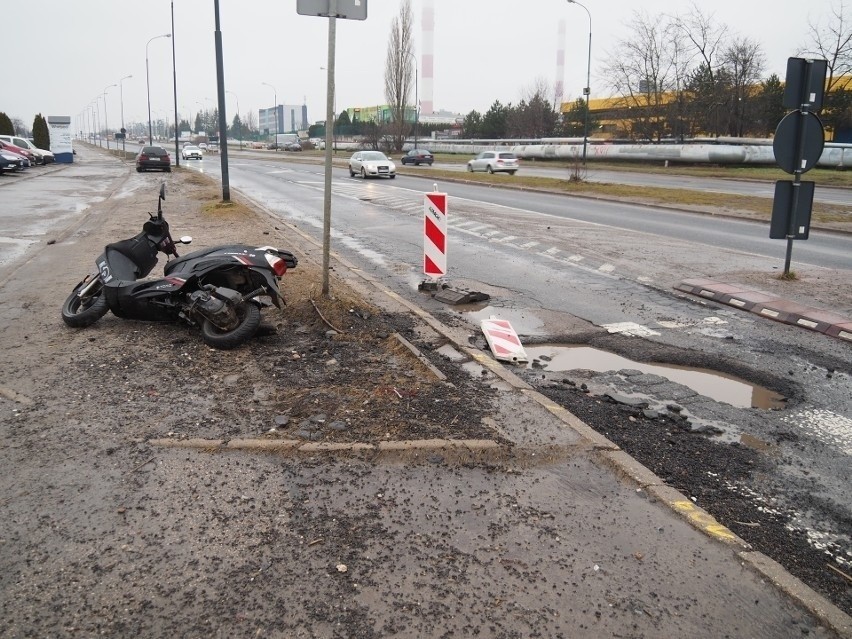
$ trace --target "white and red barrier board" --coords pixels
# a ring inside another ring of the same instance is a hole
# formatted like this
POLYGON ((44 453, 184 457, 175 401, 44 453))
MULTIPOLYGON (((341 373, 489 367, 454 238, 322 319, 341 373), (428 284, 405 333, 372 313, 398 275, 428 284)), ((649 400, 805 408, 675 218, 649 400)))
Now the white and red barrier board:
POLYGON ((445 276, 447 269, 447 194, 434 192, 425 194, 424 201, 424 274, 428 276, 437 277, 445 276))
POLYGON ((481 320, 481 326, 489 346, 496 359, 505 361, 518 362, 528 362, 528 357, 519 338, 509 321, 493 318, 481 320))

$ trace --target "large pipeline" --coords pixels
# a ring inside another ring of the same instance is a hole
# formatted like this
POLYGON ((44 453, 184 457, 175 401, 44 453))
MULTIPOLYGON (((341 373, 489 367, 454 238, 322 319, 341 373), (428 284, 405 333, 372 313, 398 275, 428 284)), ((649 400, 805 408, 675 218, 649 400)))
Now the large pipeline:
MULTIPOLYGON (((697 140, 691 143, 675 144, 668 143, 658 144, 619 143, 590 141, 587 147, 587 159, 613 161, 649 161, 689 163, 776 165, 771 139, 720 138, 711 142, 697 140)), ((576 160, 583 157, 583 138, 566 139, 512 140, 421 140, 420 147, 426 147, 434 153, 443 153, 475 155, 482 151, 498 149, 512 151, 521 159, 543 159, 576 160)), ((817 165, 823 168, 852 169, 852 144, 826 143, 817 165)))

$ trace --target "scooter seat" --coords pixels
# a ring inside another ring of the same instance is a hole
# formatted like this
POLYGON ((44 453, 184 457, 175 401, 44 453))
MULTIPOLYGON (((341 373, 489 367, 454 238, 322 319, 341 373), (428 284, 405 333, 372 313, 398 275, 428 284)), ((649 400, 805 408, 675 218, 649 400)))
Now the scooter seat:
POLYGON ((139 270, 136 264, 127 256, 117 248, 110 245, 106 247, 106 259, 112 279, 106 283, 109 286, 120 286, 125 283, 137 281, 139 274, 139 270))
POLYGON ((147 239, 144 233, 132 238, 109 244, 105 248, 105 258, 114 279, 131 282, 148 275, 157 263, 157 250, 147 239))

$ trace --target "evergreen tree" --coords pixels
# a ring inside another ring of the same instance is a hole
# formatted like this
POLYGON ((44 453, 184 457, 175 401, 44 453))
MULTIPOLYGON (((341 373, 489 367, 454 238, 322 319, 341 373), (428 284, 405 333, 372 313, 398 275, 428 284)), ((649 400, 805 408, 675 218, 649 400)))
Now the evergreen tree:
POLYGON ((833 142, 848 142, 852 133, 852 89, 840 88, 837 84, 835 89, 825 95, 823 108, 819 115, 833 142))
POLYGON ((348 111, 344 110, 339 115, 335 123, 333 123, 333 126, 339 129, 343 127, 347 127, 352 124, 348 111))
POLYGON ((482 120, 482 116, 477 110, 473 110, 464 117, 462 128, 462 137, 469 139, 475 139, 481 137, 482 120))
POLYGON ((562 135, 566 137, 583 137, 585 129, 585 123, 587 106, 586 99, 578 97, 572 104, 568 111, 563 114, 562 119, 562 135))
POLYGON ((485 114, 482 121, 481 130, 481 137, 487 139, 497 139, 506 137, 508 117, 512 106, 503 106, 497 99, 485 114))
POLYGON ((751 131, 755 135, 767 137, 771 136, 787 112, 782 103, 784 90, 784 85, 777 74, 773 74, 760 84, 760 89, 757 95, 757 108, 751 131))
POLYGON ((228 134, 229 137, 235 139, 242 139, 244 126, 238 113, 233 118, 231 126, 229 129, 228 134))
POLYGON ((33 142, 37 148, 48 150, 50 149, 50 138, 48 126, 45 118, 40 113, 35 116, 33 127, 33 142))
POLYGON ((15 133, 14 127, 11 120, 8 115, 4 112, 0 112, 0 134, 5 135, 14 135, 15 133))
POLYGON ((507 120, 507 130, 509 137, 520 138, 533 138, 552 137, 555 132, 558 116, 551 103, 540 90, 527 99, 523 100, 515 107, 509 110, 507 120))

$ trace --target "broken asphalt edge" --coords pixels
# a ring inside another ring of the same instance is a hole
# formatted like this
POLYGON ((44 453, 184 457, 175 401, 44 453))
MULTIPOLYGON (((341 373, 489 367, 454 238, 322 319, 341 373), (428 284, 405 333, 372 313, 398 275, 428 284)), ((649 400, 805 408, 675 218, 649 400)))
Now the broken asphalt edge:
POLYGON ((677 290, 703 299, 712 301, 752 313, 771 320, 825 334, 852 343, 852 319, 827 310, 806 306, 786 299, 775 294, 753 289, 749 287, 719 281, 707 278, 685 279, 673 288, 677 290))
MULTIPOLYGON (((597 458, 617 472, 634 482, 650 496, 668 507, 672 512, 695 528, 713 539, 731 547, 742 562, 767 580, 841 636, 852 637, 852 618, 764 554, 755 551, 743 540, 677 490, 669 486, 651 471, 570 412, 536 391, 520 378, 486 353, 469 345, 467 335, 444 324, 425 310, 384 286, 381 282, 332 250, 329 257, 344 268, 335 272, 348 284, 371 299, 386 298, 384 304, 377 299, 376 305, 387 308, 387 300, 405 308, 475 361, 505 382, 512 390, 534 401, 580 437, 589 443, 597 458)), ((261 213, 303 239, 307 243, 321 250, 322 244, 284 219, 277 217, 262 204, 237 189, 239 193, 261 213)), ((397 442, 414 447, 437 440, 422 440, 418 442, 397 442)), ((304 258, 314 262, 314 256, 300 250, 304 258)), ((438 440, 448 442, 465 440, 438 440)), ((386 445, 392 442, 380 442, 386 445)))

